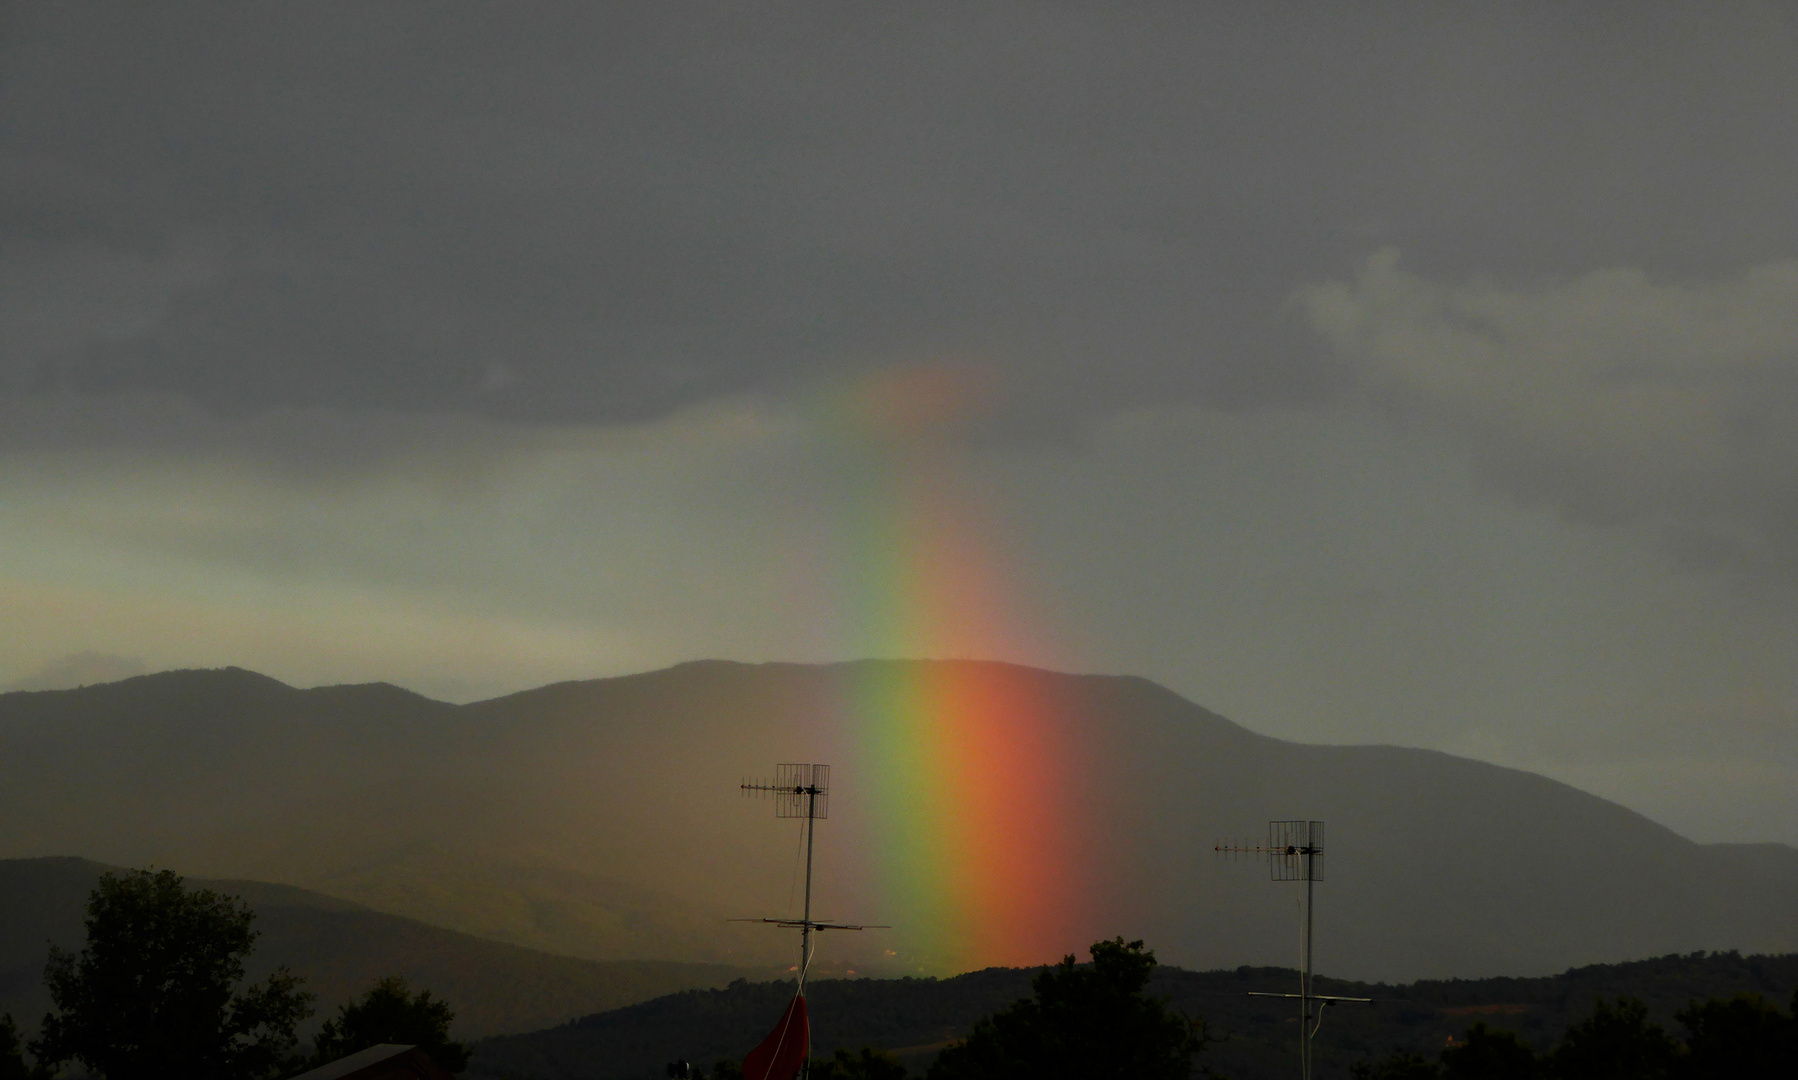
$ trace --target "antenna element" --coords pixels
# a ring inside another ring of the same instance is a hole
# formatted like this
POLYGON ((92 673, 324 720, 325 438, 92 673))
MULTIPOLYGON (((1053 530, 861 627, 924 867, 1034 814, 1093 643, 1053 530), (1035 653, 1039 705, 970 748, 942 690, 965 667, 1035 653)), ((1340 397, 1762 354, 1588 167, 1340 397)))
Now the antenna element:
POLYGON ((1313 968, 1313 915, 1315 883, 1323 879, 1325 822, 1309 820, 1278 820, 1268 822, 1268 839, 1265 845, 1220 841, 1213 848, 1217 855, 1230 858, 1265 857, 1272 881, 1302 881, 1306 883, 1301 948, 1300 991, 1298 995, 1285 994, 1251 993, 1255 997, 1298 997, 1300 1004, 1300 1051, 1302 1080, 1311 1080, 1313 1063, 1312 1040, 1321 1024, 1324 1009, 1332 1003, 1366 1002, 1372 999, 1318 995, 1312 992, 1313 968), (1314 1002, 1317 1006, 1314 1023, 1311 1007, 1314 1002))
MULTIPOLYGON (((873 925, 818 921, 811 917, 815 823, 828 817, 829 766, 822 764, 784 763, 777 765, 773 781, 745 781, 739 786, 745 795, 753 797, 772 796, 777 818, 797 818, 805 821, 806 846, 806 871, 803 915, 799 920, 774 918, 742 919, 731 921, 756 922, 801 930, 801 958, 798 970, 798 996, 802 997, 811 956, 810 935, 832 929, 857 930, 889 927, 873 925)), ((809 1024, 804 1029, 807 1043, 800 1076, 809 1076, 809 1024)))

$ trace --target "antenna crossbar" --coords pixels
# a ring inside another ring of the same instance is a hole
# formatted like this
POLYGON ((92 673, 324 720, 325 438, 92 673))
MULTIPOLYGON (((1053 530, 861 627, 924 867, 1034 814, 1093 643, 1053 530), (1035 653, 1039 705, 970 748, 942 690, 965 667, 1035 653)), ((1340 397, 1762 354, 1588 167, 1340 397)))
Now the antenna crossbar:
POLYGON ((892 928, 886 924, 851 924, 803 919, 765 918, 734 918, 726 921, 735 922, 756 923, 773 925, 784 928, 808 929, 821 932, 825 930, 855 930, 892 928))
POLYGON ((1215 852, 1226 854, 1268 854, 1283 855, 1306 854, 1321 854, 1323 850, 1321 846, 1303 845, 1287 845, 1279 848, 1267 845, 1248 845, 1220 842, 1214 848, 1215 852))
POLYGON ((1220 841, 1214 845, 1214 854, 1225 857, 1264 857, 1268 859, 1271 880, 1304 881, 1321 881, 1324 877, 1324 823, 1320 821, 1270 821, 1267 843, 1220 841))

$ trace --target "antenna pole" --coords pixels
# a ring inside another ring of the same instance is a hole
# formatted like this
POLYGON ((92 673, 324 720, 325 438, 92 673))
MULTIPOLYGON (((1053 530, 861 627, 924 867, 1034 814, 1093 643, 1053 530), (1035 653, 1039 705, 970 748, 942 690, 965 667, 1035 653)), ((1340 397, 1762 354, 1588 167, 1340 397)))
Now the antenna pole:
MULTIPOLYGON (((812 930, 810 907, 812 886, 813 848, 815 830, 818 790, 816 782, 807 785, 807 816, 806 820, 807 850, 805 892, 802 922, 801 947, 802 956, 798 977, 798 991, 803 994, 809 966, 809 936, 812 930)), ((805 1035, 806 1045, 798 1080, 810 1080, 810 1030, 808 1025, 805 1035)))
POLYGON ((1315 883, 1323 876, 1324 821, 1287 820, 1270 822, 1267 845, 1221 842, 1214 846, 1214 853, 1225 857, 1263 856, 1267 858, 1271 879, 1277 881, 1305 881, 1301 928, 1300 987, 1298 995, 1251 992, 1251 996, 1297 998, 1300 1004, 1299 1044, 1302 1080, 1311 1080, 1314 1062, 1312 1039, 1320 1026, 1323 1012, 1328 1005, 1347 1001, 1364 1002, 1369 999, 1321 996, 1314 993, 1314 917, 1315 883))
POLYGON ((1310 1080, 1312 1068, 1312 1053, 1311 1036, 1306 1030, 1310 1023, 1310 1000, 1313 964, 1312 944, 1313 940, 1314 887, 1315 883, 1314 860, 1318 845, 1315 821, 1308 824, 1305 853, 1306 893, 1306 917, 1304 941, 1303 970, 1301 977, 1301 1030, 1302 1080, 1310 1080))
MULTIPOLYGON (((777 819, 804 818, 806 861, 804 905, 802 919, 774 918, 732 920, 764 923, 801 930, 801 960, 798 970, 796 997, 803 997, 810 960, 810 934, 828 929, 857 930, 890 927, 829 921, 814 921, 811 916, 816 821, 828 817, 829 767, 823 764, 783 763, 777 766, 773 782, 745 781, 739 786, 746 795, 769 795, 774 798, 777 819)), ((804 1060, 798 1075, 803 1079, 809 1077, 810 1033, 808 1024, 804 1060)))
POLYGON ((815 784, 809 786, 806 824, 807 844, 805 890, 802 929, 802 954, 798 980, 799 989, 802 993, 809 964, 809 937, 812 927, 810 916, 810 905, 812 888, 813 842, 815 835, 817 788, 815 784))

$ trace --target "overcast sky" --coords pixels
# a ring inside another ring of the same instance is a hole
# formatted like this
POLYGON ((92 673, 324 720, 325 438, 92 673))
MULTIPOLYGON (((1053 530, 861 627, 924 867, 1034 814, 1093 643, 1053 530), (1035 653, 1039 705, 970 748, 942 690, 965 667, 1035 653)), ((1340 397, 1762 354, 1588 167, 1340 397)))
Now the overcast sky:
POLYGON ((1145 674, 1258 731, 1297 739, 1429 746, 1537 770, 1623 802, 1699 840, 1798 840, 1798 18, 1789 5, 1060 4, 14 5, 0 6, 0 684, 49 687, 167 667, 242 664, 300 685, 382 679, 455 700, 700 658, 827 660, 866 655, 983 655, 1073 670, 1145 674))

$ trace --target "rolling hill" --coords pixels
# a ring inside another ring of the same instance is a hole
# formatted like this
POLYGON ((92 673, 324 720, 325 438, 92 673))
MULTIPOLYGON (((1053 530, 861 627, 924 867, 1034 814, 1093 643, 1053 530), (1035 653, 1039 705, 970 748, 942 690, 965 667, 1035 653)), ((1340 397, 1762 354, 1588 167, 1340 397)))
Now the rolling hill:
POLYGON ((121 865, 177 865, 210 876, 286 882, 485 938, 596 960, 657 959, 749 966, 777 964, 791 955, 786 935, 724 918, 792 913, 798 833, 737 793, 739 780, 785 760, 832 763, 831 817, 818 830, 820 914, 894 924, 894 930, 825 939, 823 957, 845 971, 934 974, 1047 961, 1113 934, 1147 938, 1166 962, 1192 969, 1290 963, 1296 948, 1296 889, 1267 881, 1265 868, 1216 862, 1210 850, 1217 836, 1259 834, 1269 818, 1327 819, 1330 845, 1318 909, 1318 967, 1362 980, 1545 973, 1585 964, 1700 950, 1782 953, 1798 947, 1798 851, 1781 845, 1697 845, 1625 808, 1539 776, 1430 751, 1384 746, 1315 746, 1262 737, 1140 678, 1072 675, 973 661, 872 661, 823 666, 699 662, 637 676, 561 684, 460 707, 380 684, 303 690, 239 669, 161 673, 70 691, 0 694, 0 855, 82 852, 121 865))
MULTIPOLYGON (((261 936, 247 966, 252 981, 283 965, 301 974, 318 998, 309 1032, 329 1014, 386 975, 396 974, 450 1002, 457 1012, 456 1033, 465 1038, 536 1028, 689 987, 718 986, 749 973, 735 968, 642 961, 600 962, 573 959, 471 937, 294 887, 251 881, 188 881, 189 885, 208 887, 239 896, 255 909, 261 936)), ((83 905, 101 873, 114 868, 75 857, 0 860, 0 1007, 31 1031, 51 1005, 41 979, 49 945, 78 950, 83 940, 83 905)))

